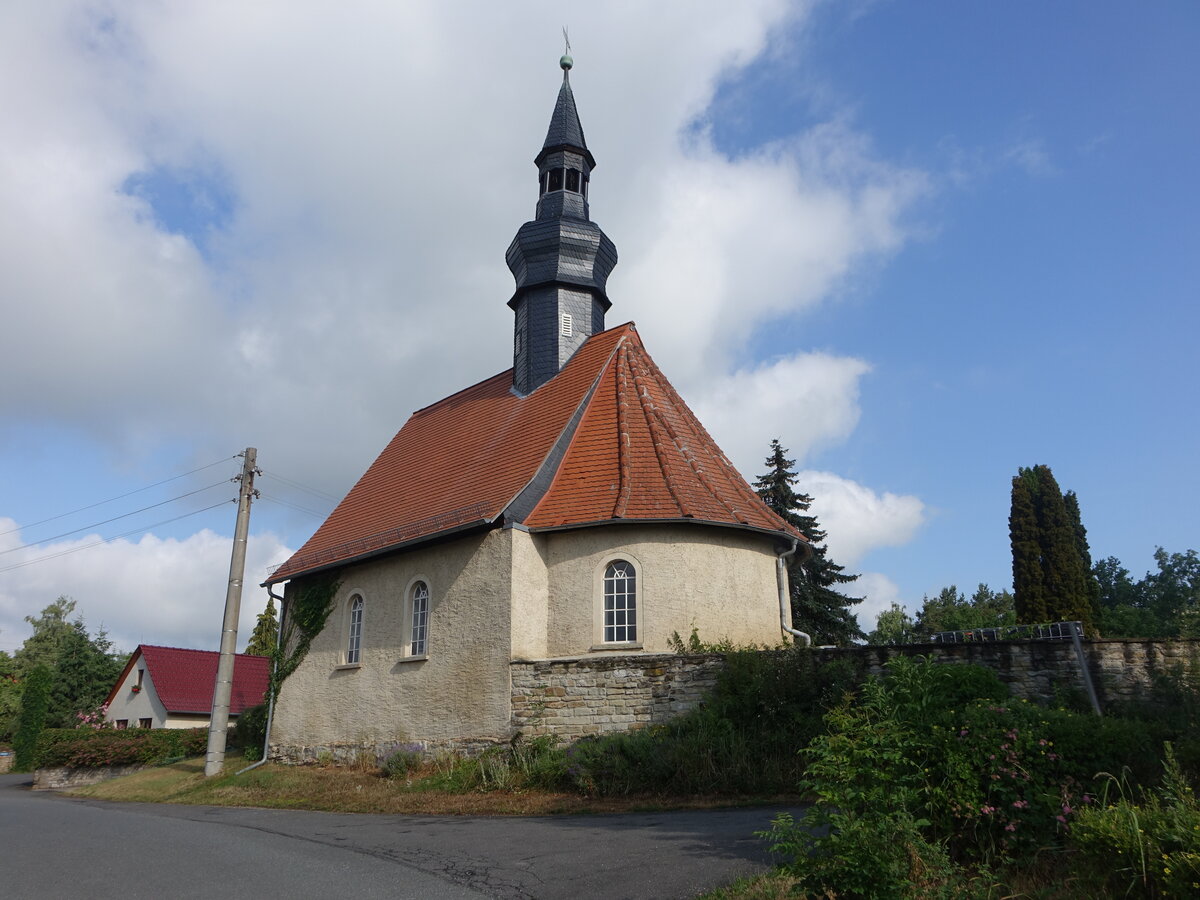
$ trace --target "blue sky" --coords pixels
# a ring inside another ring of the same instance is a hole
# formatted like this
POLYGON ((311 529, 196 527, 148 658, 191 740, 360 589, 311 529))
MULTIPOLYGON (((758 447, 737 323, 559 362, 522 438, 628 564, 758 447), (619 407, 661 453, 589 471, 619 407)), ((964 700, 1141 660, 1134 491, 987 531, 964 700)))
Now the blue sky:
MULTIPOLYGON (((0 649, 15 650, 27 631, 21 619, 67 592, 91 626, 103 624, 119 642, 217 646, 233 518, 235 453, 254 444, 266 473, 252 519, 250 584, 302 543, 412 410, 508 366, 511 284, 503 249, 534 207, 533 164, 557 90, 560 18, 571 27, 576 98, 597 168, 591 210, 622 254, 610 283, 612 324, 635 319, 651 352, 740 468, 752 478, 772 436, 793 449, 836 559, 862 575, 864 625, 893 599, 913 607, 945 585, 1009 587, 1008 488, 1017 466, 1045 463, 1078 495, 1095 557, 1115 555, 1138 576, 1151 566, 1154 547, 1197 548, 1196 296, 1200 273, 1199 121, 1188 91, 1199 82, 1200 8, 1193 3, 759 3, 662 4, 643 10, 542 3, 444 10, 435 5, 256 8, 220 3, 182 12, 141 4, 17 4, 5 12, 0 63, 25 89, 0 101, 13 134, 0 175, 5 222, 0 437, 0 649), (72 517, 32 524, 197 468, 201 471, 72 517), (138 528, 148 529, 99 547, 57 555, 138 528), (188 499, 126 515, 192 490, 188 499)), ((246 624, 266 598, 254 587, 244 599, 246 624)))

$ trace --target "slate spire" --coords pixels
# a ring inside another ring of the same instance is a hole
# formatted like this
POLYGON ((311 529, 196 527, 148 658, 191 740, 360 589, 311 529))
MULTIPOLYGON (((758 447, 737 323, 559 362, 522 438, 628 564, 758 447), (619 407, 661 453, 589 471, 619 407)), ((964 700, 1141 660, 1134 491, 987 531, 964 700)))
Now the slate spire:
POLYGON ((588 189, 595 160, 587 147, 568 76, 574 61, 566 54, 559 60, 564 76, 543 147, 534 160, 539 172, 539 196, 534 220, 523 224, 506 253, 506 261, 516 280, 516 290, 508 305, 515 311, 513 387, 522 394, 530 393, 558 373, 587 337, 604 330, 604 316, 611 304, 606 295, 606 279, 618 260, 615 245, 589 217, 588 189))

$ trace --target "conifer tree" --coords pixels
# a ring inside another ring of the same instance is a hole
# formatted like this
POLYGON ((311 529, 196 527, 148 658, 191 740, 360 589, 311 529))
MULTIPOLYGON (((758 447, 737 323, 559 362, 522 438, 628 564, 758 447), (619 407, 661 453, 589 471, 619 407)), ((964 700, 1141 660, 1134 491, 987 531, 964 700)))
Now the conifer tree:
POLYGON ((276 648, 279 624, 274 603, 274 598, 268 595, 268 603, 266 609, 258 615, 256 624, 245 651, 247 655, 262 656, 271 656, 276 648))
POLYGON ((835 590, 834 586, 853 582, 859 576, 844 574, 844 569, 828 558, 824 543, 826 536, 816 517, 808 514, 812 498, 793 489, 797 479, 793 468, 796 461, 785 458, 787 451, 777 439, 771 441, 771 452, 764 462, 768 470, 755 481, 756 491, 766 504, 783 519, 798 529, 810 542, 812 552, 807 559, 800 559, 800 552, 793 556, 788 567, 793 626, 812 635, 815 643, 849 643, 852 639, 865 637, 849 607, 863 599, 848 597, 835 590))
POLYGON ((49 703, 52 675, 49 669, 43 664, 38 664, 30 670, 24 681, 20 710, 13 740, 15 755, 13 767, 15 771, 29 771, 34 767, 37 742, 44 727, 49 703))
POLYGON ((1081 552, 1081 533, 1086 548, 1086 535, 1078 518, 1078 500, 1072 495, 1075 513, 1070 512, 1068 503, 1048 466, 1037 465, 1031 468, 1020 468, 1012 483, 1012 499, 1009 523, 1013 560, 1014 592, 1018 621, 1027 624, 1051 621, 1080 620, 1087 632, 1094 633, 1094 589, 1090 587, 1090 559, 1081 552))

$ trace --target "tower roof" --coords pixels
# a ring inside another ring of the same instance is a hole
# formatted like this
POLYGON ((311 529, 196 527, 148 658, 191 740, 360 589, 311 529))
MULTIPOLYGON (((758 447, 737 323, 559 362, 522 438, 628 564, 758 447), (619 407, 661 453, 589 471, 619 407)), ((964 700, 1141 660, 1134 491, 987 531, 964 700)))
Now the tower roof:
POLYGON ((531 394, 521 397, 510 390, 511 371, 506 371, 415 413, 307 543, 266 580, 271 584, 464 531, 515 522, 536 531, 609 524, 674 521, 750 530, 790 538, 801 536, 766 506, 735 469, 651 359, 631 322, 590 337, 559 374, 531 394))
POLYGON ((543 147, 534 163, 540 165, 542 158, 549 153, 558 150, 568 148, 577 150, 586 158, 589 165, 594 168, 596 164, 587 146, 569 80, 569 66, 564 65, 563 83, 562 83, 543 147))

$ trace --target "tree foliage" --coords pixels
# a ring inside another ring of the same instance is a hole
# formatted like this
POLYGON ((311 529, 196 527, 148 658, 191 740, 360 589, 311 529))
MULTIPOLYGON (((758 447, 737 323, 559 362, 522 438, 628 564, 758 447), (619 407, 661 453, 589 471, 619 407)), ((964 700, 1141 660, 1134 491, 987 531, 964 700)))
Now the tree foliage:
POLYGON ((1036 465, 1030 468, 1021 468, 1013 479, 1009 525, 1013 560, 1013 574, 1016 614, 1019 622, 1028 624, 1052 621, 1081 621, 1089 633, 1095 633, 1095 604, 1100 591, 1092 582, 1090 554, 1075 495, 1064 496, 1048 465, 1036 465))
POLYGON ((13 766, 16 771, 28 771, 33 767, 38 739, 45 725, 46 715, 49 707, 52 676, 49 668, 42 663, 30 669, 24 680, 20 710, 13 741, 15 757, 13 766))
POLYGON ((47 728, 70 728, 78 725, 77 713, 96 708, 102 704, 122 670, 124 660, 112 653, 112 646, 104 630, 100 629, 94 638, 89 635, 82 620, 76 620, 63 636, 53 674, 50 702, 46 720, 47 728))
POLYGON ((934 597, 925 596, 916 619, 916 630, 923 636, 946 631, 967 631, 985 628, 997 628, 1017 624, 1013 595, 1007 590, 993 591, 985 584, 980 583, 972 596, 968 598, 953 585, 944 588, 934 597))
POLYGON ((1135 582, 1129 572, 1115 556, 1100 560, 1092 569, 1097 585, 1100 632, 1106 637, 1169 638, 1200 638, 1200 556, 1192 549, 1182 553, 1170 553, 1159 546, 1153 554, 1157 569, 1135 582))
POLYGON ((915 622, 902 605, 893 601, 890 608, 879 613, 876 622, 876 628, 867 635, 867 643, 873 645, 893 645, 910 643, 915 635, 915 622))
POLYGON ((244 653, 249 655, 270 657, 274 653, 277 643, 279 624, 273 597, 268 594, 268 603, 264 612, 258 615, 256 624, 244 653))
POLYGON ((810 543, 812 553, 804 559, 798 551, 789 564, 790 599, 794 626, 811 634, 816 643, 848 643, 857 638, 865 637, 849 607, 863 599, 845 596, 835 588, 855 581, 858 576, 845 574, 843 567, 830 560, 824 543, 826 536, 816 517, 808 513, 813 498, 794 490, 797 479, 794 469, 795 461, 786 458, 787 451, 776 438, 771 443, 771 452, 764 462, 768 470, 756 480, 755 487, 758 494, 771 509, 801 532, 810 543))

